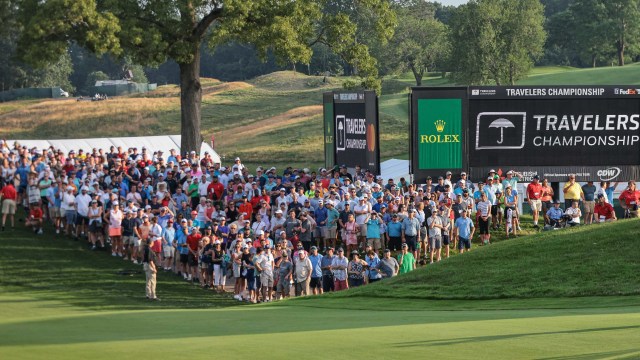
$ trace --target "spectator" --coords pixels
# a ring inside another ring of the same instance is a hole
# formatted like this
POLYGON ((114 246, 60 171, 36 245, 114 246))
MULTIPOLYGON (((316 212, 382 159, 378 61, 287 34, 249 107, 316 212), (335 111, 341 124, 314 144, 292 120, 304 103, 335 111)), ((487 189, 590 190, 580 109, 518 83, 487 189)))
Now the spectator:
MULTIPOLYGON (((528 200, 533 216, 534 228, 539 228, 538 223, 539 217, 539 213, 542 209, 543 185, 539 181, 539 176, 535 175, 532 182, 527 186, 526 192, 528 200)), ((482 235, 482 228, 481 233, 482 235)))
POLYGON ((640 202, 640 191, 636 189, 636 184, 635 180, 628 181, 628 187, 623 191, 619 197, 620 204, 625 211, 627 212, 629 217, 634 218, 640 218, 640 212, 638 209, 640 202))
POLYGON ((7 182, 2 188, 0 192, 0 196, 2 201, 2 231, 6 230, 5 229, 6 219, 8 215, 10 218, 12 230, 15 228, 15 219, 16 207, 18 195, 16 190, 12 182, 7 182))
POLYGON ((344 255, 344 250, 341 248, 339 248, 337 254, 334 258, 332 262, 331 269, 333 271, 334 285, 334 291, 339 291, 343 290, 348 289, 347 277, 347 273, 348 259, 344 255))
POLYGON ((364 271, 366 266, 366 262, 361 259, 357 250, 353 250, 351 254, 351 261, 349 261, 347 269, 350 288, 358 287, 364 285, 364 271))
POLYGON ((594 212, 596 221, 601 223, 608 222, 612 222, 617 220, 615 212, 613 208, 610 204, 606 202, 606 195, 600 193, 597 197, 598 201, 594 208, 594 212))
POLYGON ((434 207, 431 211, 431 216, 427 220, 429 243, 429 262, 432 263, 434 262, 434 255, 437 255, 436 261, 441 261, 442 235, 443 227, 442 220, 438 213, 437 209, 434 207))
POLYGON ((573 201, 572 206, 567 209, 566 209, 565 213, 568 217, 568 224, 571 226, 575 226, 580 224, 580 219, 582 215, 582 213, 579 207, 579 202, 577 201, 573 201))
POLYGON ((582 191, 584 195, 584 209, 585 215, 584 219, 585 225, 591 224, 594 220, 595 195, 597 190, 596 186, 594 185, 593 181, 588 181, 587 184, 582 186, 582 191))
POLYGON ((416 262, 412 252, 409 251, 408 243, 403 243, 401 252, 398 256, 398 261, 399 267, 398 274, 402 274, 410 272, 416 268, 416 262))
POLYGON ((383 256, 379 263, 377 267, 382 278, 390 278, 396 276, 400 270, 400 266, 395 258, 391 257, 391 253, 390 249, 385 249, 383 256))
POLYGON ((414 258, 417 249, 416 244, 416 240, 420 235, 420 231, 421 225, 419 221, 414 215, 418 212, 414 209, 415 210, 410 211, 407 218, 402 221, 402 242, 407 245, 410 251, 414 254, 414 258))
POLYGON ((560 207, 560 202, 558 201, 554 201, 553 203, 553 207, 548 210, 547 209, 546 216, 547 222, 550 226, 555 227, 557 227, 562 219, 563 215, 563 211, 560 207))
POLYGON ((307 256, 306 251, 297 251, 297 258, 295 266, 295 293, 296 297, 305 295, 305 296, 309 295, 309 288, 310 280, 313 270, 313 266, 310 260, 307 256))
POLYGON ((473 222, 467 215, 468 214, 466 210, 463 209, 462 216, 455 221, 454 226, 454 230, 458 239, 458 249, 461 254, 471 249, 471 240, 475 231, 474 227, 473 222))
POLYGON ((279 300, 289 297, 290 293, 290 288, 292 280, 293 265, 289 259, 287 252, 283 252, 279 260, 276 264, 277 274, 278 274, 276 292, 276 299, 279 300))
POLYGON ((32 203, 30 206, 29 217, 25 221, 25 226, 31 226, 35 234, 42 235, 43 233, 43 211, 38 204, 32 203))
POLYGON ((565 208, 569 209, 574 201, 579 201, 584 200, 584 194, 582 189, 578 183, 577 183, 575 178, 575 174, 570 174, 569 179, 565 184, 563 188, 564 195, 565 201, 565 208))
POLYGON ((323 293, 323 283, 322 278, 323 274, 322 265, 323 255, 319 254, 317 246, 312 246, 310 249, 311 253, 308 257, 312 265, 312 270, 309 285, 313 295, 318 295, 323 293))

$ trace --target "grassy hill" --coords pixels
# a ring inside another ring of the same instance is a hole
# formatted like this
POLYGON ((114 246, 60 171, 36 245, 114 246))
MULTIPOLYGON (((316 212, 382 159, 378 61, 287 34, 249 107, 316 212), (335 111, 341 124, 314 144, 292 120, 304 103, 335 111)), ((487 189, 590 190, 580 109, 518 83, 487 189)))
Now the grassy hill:
MULTIPOLYGON (((202 132, 206 140, 213 134, 217 137, 216 149, 226 160, 239 155, 248 165, 278 166, 289 165, 316 168, 323 165, 323 151, 321 93, 342 88, 342 79, 306 75, 289 71, 283 71, 262 76, 247 82, 225 82, 203 78, 202 132)), ((73 99, 63 100, 23 100, 0 104, 0 137, 34 139, 171 134, 179 133, 180 120, 179 105, 179 87, 167 84, 150 93, 115 98, 105 102, 77 102, 73 99)), ((383 92, 379 103, 381 123, 381 155, 383 159, 408 157, 408 120, 407 89, 415 84, 410 73, 383 80, 383 92)), ((633 64, 620 68, 577 69, 569 67, 539 67, 534 69, 528 78, 519 83, 528 85, 557 84, 640 84, 640 64, 633 64)), ((438 74, 429 74, 423 81, 423 86, 447 86, 453 84, 438 74)))
POLYGON ((431 300, 497 299, 518 298, 568 298, 589 296, 640 295, 640 277, 636 276, 639 269, 636 260, 640 255, 636 240, 640 234, 640 220, 628 220, 597 226, 585 226, 559 231, 544 232, 475 249, 470 252, 386 281, 382 283, 355 289, 350 292, 331 294, 336 297, 375 297, 431 300))

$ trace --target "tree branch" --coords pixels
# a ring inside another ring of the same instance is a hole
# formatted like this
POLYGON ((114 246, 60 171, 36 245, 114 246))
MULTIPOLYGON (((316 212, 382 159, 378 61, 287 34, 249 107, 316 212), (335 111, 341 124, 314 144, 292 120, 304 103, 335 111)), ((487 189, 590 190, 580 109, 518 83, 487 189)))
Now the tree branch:
POLYGON ((322 28, 318 36, 315 40, 308 44, 309 47, 311 47, 320 42, 323 36, 326 29, 327 28, 322 28))
POLYGON ((220 17, 223 11, 223 7, 217 7, 200 20, 200 21, 196 26, 193 31, 193 35, 199 42, 204 35, 209 27, 214 21, 220 17))

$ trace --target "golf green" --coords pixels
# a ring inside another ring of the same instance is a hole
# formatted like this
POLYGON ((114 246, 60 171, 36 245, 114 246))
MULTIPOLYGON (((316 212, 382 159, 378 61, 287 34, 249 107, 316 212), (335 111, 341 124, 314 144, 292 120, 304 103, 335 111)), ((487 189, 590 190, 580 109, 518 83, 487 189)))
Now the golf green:
MULTIPOLYGON (((371 303, 378 309, 360 310, 303 306, 301 301, 277 306, 260 306, 197 310, 166 310, 94 311, 67 305, 63 302, 37 300, 33 298, 2 295, 0 299, 0 359, 60 359, 81 358, 104 359, 135 359, 150 355, 164 359, 174 358, 277 359, 296 357, 307 359, 344 358, 354 359, 380 357, 387 359, 412 357, 518 359, 587 359, 640 357, 640 306, 607 307, 603 308, 504 310, 404 310, 389 299, 390 308, 380 309, 381 301, 371 303)), ((351 300, 360 302, 360 308, 367 308, 366 300, 351 300)))

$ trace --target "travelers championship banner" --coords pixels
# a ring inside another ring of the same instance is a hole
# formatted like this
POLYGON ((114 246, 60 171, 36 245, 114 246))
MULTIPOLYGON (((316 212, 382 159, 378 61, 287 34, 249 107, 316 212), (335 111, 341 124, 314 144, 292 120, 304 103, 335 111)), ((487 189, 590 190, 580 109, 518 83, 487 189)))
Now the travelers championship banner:
POLYGON ((536 175, 547 178, 551 181, 565 181, 569 173, 576 173, 578 181, 624 181, 638 176, 640 165, 640 89, 624 86, 537 86, 533 87, 470 87, 468 105, 469 136, 470 142, 469 165, 473 179, 484 177, 491 168, 504 170, 513 169, 523 173, 525 180, 536 175))
POLYGON ((327 167, 332 166, 329 161, 333 155, 333 164, 344 165, 352 169, 359 166, 370 171, 376 175, 380 175, 379 138, 378 113, 378 100, 374 91, 362 91, 360 92, 337 92, 324 94, 325 134, 325 160, 327 167), (329 96, 333 101, 327 101, 329 96), (332 153, 328 154, 331 147, 332 153))
POLYGON ((410 150, 411 158, 411 171, 414 175, 414 181, 424 182, 427 176, 438 177, 448 171, 461 172, 466 166, 466 144, 465 140, 466 118, 466 88, 413 88, 411 96, 411 146, 410 150))

